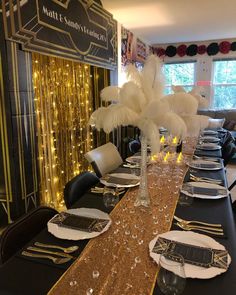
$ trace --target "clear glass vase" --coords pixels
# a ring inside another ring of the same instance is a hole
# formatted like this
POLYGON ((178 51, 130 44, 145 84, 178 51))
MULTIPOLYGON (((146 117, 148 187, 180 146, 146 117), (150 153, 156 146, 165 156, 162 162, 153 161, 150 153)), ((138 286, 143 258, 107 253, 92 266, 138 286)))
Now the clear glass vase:
POLYGON ((140 184, 138 194, 134 204, 136 206, 142 206, 147 207, 150 205, 150 201, 148 188, 147 179, 147 138, 143 135, 141 135, 141 161, 140 166, 141 164, 140 184))

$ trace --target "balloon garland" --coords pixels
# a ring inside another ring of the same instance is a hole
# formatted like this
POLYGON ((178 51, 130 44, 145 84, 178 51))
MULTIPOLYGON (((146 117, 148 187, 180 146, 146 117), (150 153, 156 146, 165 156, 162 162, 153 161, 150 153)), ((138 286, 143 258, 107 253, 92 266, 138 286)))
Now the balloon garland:
POLYGON ((208 46, 204 45, 200 45, 192 44, 188 46, 184 44, 178 45, 180 46, 168 45, 165 49, 161 47, 155 48, 154 46, 153 51, 153 53, 160 57, 166 56, 171 57, 175 57, 173 56, 178 55, 180 57, 182 57, 186 55, 189 56, 202 55, 207 53, 209 56, 213 56, 219 53, 219 52, 223 54, 227 54, 231 51, 236 51, 236 42, 231 43, 227 41, 223 41, 218 44, 217 42, 213 42, 208 45, 208 46))

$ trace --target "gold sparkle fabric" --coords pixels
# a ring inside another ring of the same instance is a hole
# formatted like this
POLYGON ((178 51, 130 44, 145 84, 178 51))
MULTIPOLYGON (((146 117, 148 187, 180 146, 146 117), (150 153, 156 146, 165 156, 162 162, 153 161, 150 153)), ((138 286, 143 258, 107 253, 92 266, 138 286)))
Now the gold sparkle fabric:
POLYGON ((151 204, 150 208, 138 207, 134 207, 134 203, 138 192, 138 187, 130 189, 111 213, 112 224, 108 231, 96 238, 90 241, 81 255, 54 286, 49 293, 50 295, 77 294, 96 294, 110 295, 133 294, 137 295, 146 294, 152 294, 155 285, 158 268, 157 264, 149 257, 149 242, 157 235, 170 230, 179 195, 179 190, 182 184, 187 168, 184 164, 180 165, 173 161, 164 165, 162 160, 157 163, 153 164, 148 167, 148 181, 151 204), (178 170, 182 170, 182 174, 180 175, 178 170))

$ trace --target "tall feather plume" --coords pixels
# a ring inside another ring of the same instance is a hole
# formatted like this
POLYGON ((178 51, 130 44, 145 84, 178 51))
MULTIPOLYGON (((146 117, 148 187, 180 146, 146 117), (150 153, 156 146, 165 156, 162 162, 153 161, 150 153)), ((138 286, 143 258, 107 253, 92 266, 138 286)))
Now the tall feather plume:
POLYGON ((105 107, 100 107, 91 114, 88 124, 92 126, 92 127, 96 127, 96 128, 99 132, 103 127, 103 119, 106 114, 107 110, 107 108, 105 107))
POLYGON ((102 90, 100 94, 101 99, 104 101, 117 101, 115 102, 119 101, 119 94, 120 88, 116 86, 109 86, 102 89, 102 90))
POLYGON ((144 119, 139 120, 137 125, 142 132, 147 138, 150 144, 151 148, 152 154, 155 154, 159 152, 160 150, 160 139, 159 130, 155 123, 151 120, 147 119, 142 118, 144 119))
POLYGON ((181 86, 179 85, 172 85, 171 88, 172 89, 174 93, 178 93, 181 92, 186 93, 185 89, 181 86))
POLYGON ((163 96, 164 80, 162 73, 160 60, 156 57, 156 56, 152 55, 147 58, 147 59, 141 74, 141 78, 142 86, 144 93, 146 97, 150 101, 154 99, 159 99, 163 96))
POLYGON ((187 135, 192 137, 196 137, 199 136, 200 131, 208 127, 209 121, 209 117, 207 116, 200 115, 196 115, 192 116, 186 115, 187 116, 182 116, 182 118, 184 121, 187 127, 187 135))
POLYGON ((195 115, 197 112, 198 107, 198 103, 197 99, 193 96, 187 93, 183 93, 182 92, 178 93, 167 95, 162 98, 163 100, 167 100, 169 104, 171 110, 175 113, 181 115, 195 115))
POLYGON ((138 70, 135 66, 136 65, 130 64, 126 66, 126 73, 127 79, 128 81, 132 81, 140 87, 141 87, 141 78, 140 74, 138 70))
POLYGON ((131 109, 137 113, 141 113, 142 109, 145 107, 146 103, 146 99, 142 91, 141 90, 134 82, 131 81, 124 84, 120 91, 120 103, 126 106, 131 109))
POLYGON ((158 124, 160 124, 163 117, 170 109, 168 101, 162 100, 153 100, 144 108, 142 113, 141 116, 145 118, 145 117, 151 119, 159 126, 161 126, 158 124))
POLYGON ((170 112, 169 112, 167 113, 166 113, 163 121, 162 122, 163 126, 161 127, 164 127, 169 130, 169 131, 172 135, 177 136, 183 138, 185 138, 187 133, 187 128, 185 123, 181 117, 174 113, 170 112))
POLYGON ((107 107, 107 110, 102 119, 103 119, 103 130, 107 133, 111 132, 113 129, 118 127, 119 126, 123 126, 132 125, 136 126, 136 121, 138 120, 139 116, 134 111, 127 107, 123 105, 119 104, 115 104, 107 107))

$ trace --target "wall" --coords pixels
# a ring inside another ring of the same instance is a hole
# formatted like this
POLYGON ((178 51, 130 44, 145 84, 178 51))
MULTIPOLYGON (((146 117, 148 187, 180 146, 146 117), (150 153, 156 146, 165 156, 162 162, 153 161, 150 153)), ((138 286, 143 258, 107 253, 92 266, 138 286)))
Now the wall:
MULTIPOLYGON (((235 58, 236 60, 236 51, 230 51, 226 54, 219 53, 215 55, 210 56, 206 53, 201 55, 197 54, 193 57, 185 55, 181 57, 176 54, 174 57, 161 56, 164 62, 173 62, 196 61, 196 75, 195 77, 196 85, 201 84, 210 84, 208 85, 202 86, 201 94, 205 96, 209 101, 211 107, 212 102, 213 92, 211 85, 211 82, 213 78, 213 61, 218 59, 222 59, 235 58)), ((219 44, 221 41, 225 41, 234 42, 234 39, 230 39, 226 40, 213 40, 200 42, 184 43, 188 46, 192 44, 201 45, 205 45, 207 46, 212 43, 215 42, 219 44)), ((170 44, 162 44, 154 47, 157 48, 161 48, 166 49, 170 44)), ((176 43, 171 45, 177 47, 183 43, 176 43)))

